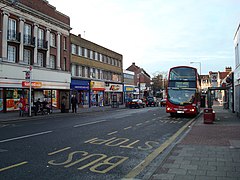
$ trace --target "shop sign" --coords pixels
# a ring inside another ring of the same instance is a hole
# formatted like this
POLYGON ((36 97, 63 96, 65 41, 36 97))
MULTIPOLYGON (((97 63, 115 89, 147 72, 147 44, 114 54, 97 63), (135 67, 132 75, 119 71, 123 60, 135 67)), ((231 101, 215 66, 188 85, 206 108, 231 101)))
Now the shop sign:
POLYGON ((105 89, 105 83, 100 81, 91 81, 90 86, 91 84, 91 89, 93 90, 100 91, 104 91, 105 89))
MULTIPOLYGON (((43 87, 42 86, 42 82, 31 82, 31 86, 37 88, 43 87)), ((30 82, 22 81, 22 87, 30 87, 30 82)))
POLYGON ((125 92, 134 92, 135 88, 136 87, 130 86, 125 86, 125 92))
POLYGON ((109 83, 109 84, 110 85, 105 87, 106 91, 111 92, 123 92, 123 85, 119 84, 113 84, 109 83))

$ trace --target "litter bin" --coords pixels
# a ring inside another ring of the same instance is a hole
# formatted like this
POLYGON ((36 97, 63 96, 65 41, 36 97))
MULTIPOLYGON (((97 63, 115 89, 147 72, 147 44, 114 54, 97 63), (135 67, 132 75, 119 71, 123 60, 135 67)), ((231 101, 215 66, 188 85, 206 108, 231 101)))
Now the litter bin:
POLYGON ((215 113, 212 108, 205 108, 204 111, 204 123, 207 124, 212 124, 215 118, 215 113))

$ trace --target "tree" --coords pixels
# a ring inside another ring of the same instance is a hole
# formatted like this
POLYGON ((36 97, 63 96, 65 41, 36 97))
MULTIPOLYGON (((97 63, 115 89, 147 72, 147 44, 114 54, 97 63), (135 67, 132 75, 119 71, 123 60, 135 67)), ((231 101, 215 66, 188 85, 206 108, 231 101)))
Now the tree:
POLYGON ((153 74, 152 83, 152 91, 154 96, 157 96, 157 94, 161 94, 162 90, 165 90, 166 89, 167 79, 167 72, 156 72, 153 74))

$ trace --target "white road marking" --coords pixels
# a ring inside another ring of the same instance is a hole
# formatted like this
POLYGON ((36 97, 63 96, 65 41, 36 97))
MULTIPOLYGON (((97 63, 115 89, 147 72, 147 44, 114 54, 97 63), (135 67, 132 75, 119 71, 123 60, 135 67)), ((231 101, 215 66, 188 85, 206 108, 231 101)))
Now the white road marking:
POLYGON ((95 124, 107 121, 108 120, 101 120, 99 121, 91 122, 77 125, 73 126, 74 128, 79 127, 85 126, 93 124, 95 124))
POLYGON ((115 134, 119 131, 115 131, 113 132, 106 134, 109 135, 115 134))
POLYGON ((132 126, 131 126, 124 128, 124 130, 126 130, 132 128, 132 126))
POLYGON ((50 133, 54 131, 44 131, 46 132, 42 132, 28 135, 17 137, 3 140, 0 141, 0 143, 7 142, 15 140, 22 139, 30 137, 37 136, 50 133))

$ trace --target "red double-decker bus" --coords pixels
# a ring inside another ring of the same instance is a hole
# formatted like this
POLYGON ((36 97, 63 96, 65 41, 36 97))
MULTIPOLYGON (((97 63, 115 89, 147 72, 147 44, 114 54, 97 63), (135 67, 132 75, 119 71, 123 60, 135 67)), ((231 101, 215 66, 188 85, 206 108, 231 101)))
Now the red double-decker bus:
POLYGON ((167 95, 166 106, 166 112, 171 114, 171 116, 176 116, 177 114, 196 115, 200 112, 200 77, 198 73, 196 68, 185 66, 178 66, 171 68, 168 75, 168 83, 166 91, 167 95))

